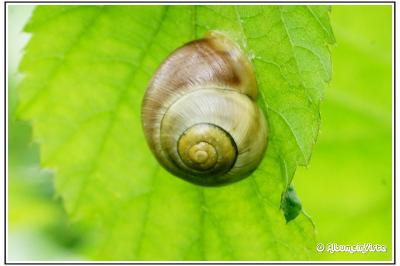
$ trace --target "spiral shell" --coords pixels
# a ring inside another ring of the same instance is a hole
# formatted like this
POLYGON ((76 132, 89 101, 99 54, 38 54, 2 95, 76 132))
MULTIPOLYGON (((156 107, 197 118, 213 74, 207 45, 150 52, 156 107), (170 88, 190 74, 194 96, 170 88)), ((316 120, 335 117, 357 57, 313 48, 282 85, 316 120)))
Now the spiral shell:
POLYGON ((246 56, 237 45, 223 34, 212 32, 204 38, 190 42, 174 51, 161 65, 151 80, 143 100, 142 111, 142 122, 146 138, 150 148, 160 163, 169 171, 179 177, 196 184, 207 186, 221 185, 237 181, 249 175, 258 165, 263 157, 267 142, 267 131, 266 120, 262 111, 256 103, 257 89, 255 77, 251 64, 246 56))

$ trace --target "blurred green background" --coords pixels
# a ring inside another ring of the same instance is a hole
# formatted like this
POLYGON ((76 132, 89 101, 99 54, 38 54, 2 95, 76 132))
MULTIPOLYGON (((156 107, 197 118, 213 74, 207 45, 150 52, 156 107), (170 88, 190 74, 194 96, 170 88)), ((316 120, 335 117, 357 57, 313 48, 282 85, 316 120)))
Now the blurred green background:
MULTIPOLYGON (((295 185, 306 212, 313 218, 317 229, 317 243, 355 244, 360 243, 383 244, 389 249, 386 253, 315 253, 314 260, 392 260, 392 55, 392 9, 391 5, 357 6, 333 6, 331 18, 337 44, 332 49, 333 79, 325 94, 321 109, 322 122, 319 138, 314 150, 309 167, 298 169, 295 178, 295 185)), ((86 260, 85 226, 68 220, 62 205, 62 201, 54 192, 51 172, 39 167, 39 153, 37 144, 31 142, 31 129, 28 123, 15 120, 16 97, 15 88, 21 77, 16 70, 29 35, 22 33, 22 28, 31 15, 34 6, 18 6, 8 6, 8 47, 9 51, 8 132, 8 260, 86 260)))

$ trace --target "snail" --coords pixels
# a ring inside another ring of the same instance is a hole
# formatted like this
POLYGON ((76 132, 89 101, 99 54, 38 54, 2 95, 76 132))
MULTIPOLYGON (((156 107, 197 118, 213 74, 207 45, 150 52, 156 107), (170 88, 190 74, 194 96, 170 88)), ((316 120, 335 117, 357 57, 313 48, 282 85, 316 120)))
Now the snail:
POLYGON ((250 175, 257 167, 261 161, 267 145, 267 124, 263 112, 257 104, 257 85, 254 73, 250 61, 237 44, 222 33, 216 32, 211 32, 201 39, 192 41, 175 50, 159 67, 149 84, 142 102, 142 123, 146 139, 151 150, 161 165, 174 175, 195 184, 206 186, 214 186, 223 185, 238 181, 250 175))

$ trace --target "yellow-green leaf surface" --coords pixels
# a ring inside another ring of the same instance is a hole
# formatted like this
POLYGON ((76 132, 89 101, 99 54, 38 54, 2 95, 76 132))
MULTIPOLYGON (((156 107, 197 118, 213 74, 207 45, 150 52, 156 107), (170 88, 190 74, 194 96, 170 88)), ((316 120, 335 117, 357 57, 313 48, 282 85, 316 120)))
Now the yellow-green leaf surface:
POLYGON ((331 66, 328 44, 334 42, 329 21, 329 7, 313 6, 41 6, 36 9, 25 30, 32 34, 19 70, 26 75, 19 87, 19 116, 32 122, 34 139, 40 144, 42 167, 54 169, 56 190, 63 200, 66 209, 72 219, 87 222, 93 228, 91 258, 105 260, 296 260, 309 258, 314 249, 314 229, 310 220, 302 214, 287 224, 280 208, 281 195, 291 181, 297 166, 307 164, 319 131, 319 105, 323 89, 330 78, 331 66), (256 72, 260 93, 259 102, 268 116, 269 130, 269 143, 266 155, 259 168, 247 179, 225 187, 204 188, 186 182, 172 176, 159 166, 147 147, 141 127, 140 112, 143 95, 150 78, 160 63, 174 50, 188 41, 201 37, 210 30, 224 31, 242 45, 251 58, 256 72))

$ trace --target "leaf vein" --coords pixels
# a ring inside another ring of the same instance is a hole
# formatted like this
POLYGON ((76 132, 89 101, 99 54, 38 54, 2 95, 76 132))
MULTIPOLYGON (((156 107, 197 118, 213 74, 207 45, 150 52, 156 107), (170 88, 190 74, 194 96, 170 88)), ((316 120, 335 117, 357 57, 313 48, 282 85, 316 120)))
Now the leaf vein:
MULTIPOLYGON (((73 209, 72 213, 75 213, 77 209, 82 198, 82 194, 86 188, 90 178, 96 170, 102 154, 104 150, 105 143, 107 142, 108 138, 113 127, 120 107, 120 103, 122 102, 125 95, 129 90, 130 86, 126 86, 120 93, 118 99, 108 123, 107 128, 102 136, 102 140, 96 153, 97 156, 89 168, 90 169, 86 175, 85 174, 86 178, 84 184, 78 193, 78 199, 73 209)), ((153 31, 148 43, 147 48, 142 54, 138 61, 143 62, 146 57, 146 55, 149 51, 151 47, 154 40, 160 31, 162 25, 168 9, 168 6, 165 6, 162 13, 159 23, 154 31, 153 31)), ((132 70, 132 83, 135 75, 140 68, 137 68, 132 70)), ((137 64, 141 66, 141 63, 137 64)))

